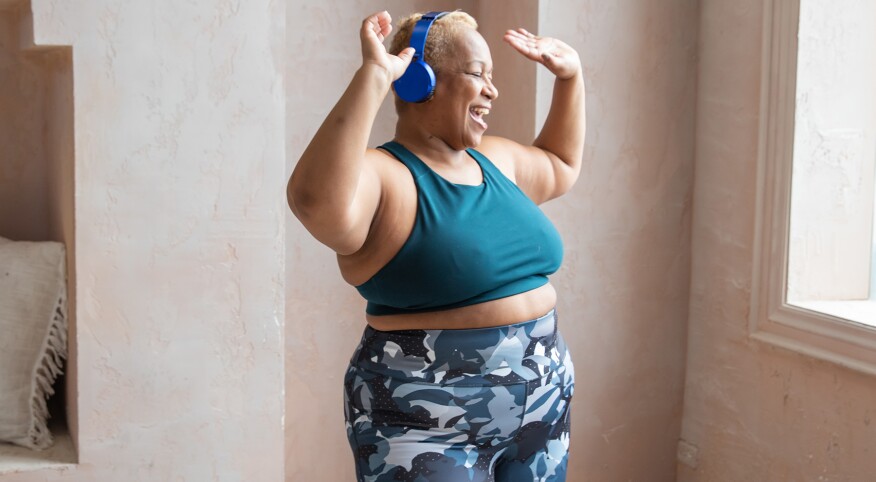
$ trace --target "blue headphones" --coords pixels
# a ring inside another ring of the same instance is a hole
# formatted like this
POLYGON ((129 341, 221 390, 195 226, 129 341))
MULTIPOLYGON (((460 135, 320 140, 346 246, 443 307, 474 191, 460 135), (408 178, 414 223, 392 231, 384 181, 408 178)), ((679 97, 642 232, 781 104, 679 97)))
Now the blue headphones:
POLYGON ((434 91, 436 80, 432 68, 424 61, 426 40, 428 32, 435 21, 450 12, 430 12, 425 14, 416 22, 411 35, 410 44, 415 50, 413 59, 402 76, 393 83, 394 89, 401 99, 407 102, 416 103, 426 101, 434 91))

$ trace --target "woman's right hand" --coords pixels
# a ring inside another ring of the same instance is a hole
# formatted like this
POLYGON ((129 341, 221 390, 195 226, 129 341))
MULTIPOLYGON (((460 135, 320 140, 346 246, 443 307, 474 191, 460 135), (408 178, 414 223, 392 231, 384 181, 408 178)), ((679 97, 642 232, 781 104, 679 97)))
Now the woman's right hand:
POLYGON ((390 83, 402 76, 413 57, 415 50, 411 47, 407 47, 397 55, 390 54, 382 43, 392 30, 391 17, 388 12, 383 11, 371 15, 364 20, 360 32, 360 38, 362 46, 363 66, 377 66, 387 73, 390 83))

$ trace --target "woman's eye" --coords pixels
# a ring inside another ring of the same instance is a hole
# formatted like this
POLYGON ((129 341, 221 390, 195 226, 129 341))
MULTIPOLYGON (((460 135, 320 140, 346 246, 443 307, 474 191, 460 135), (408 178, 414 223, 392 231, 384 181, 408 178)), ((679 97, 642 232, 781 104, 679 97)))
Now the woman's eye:
POLYGON ((483 76, 483 74, 479 72, 469 72, 469 75, 471 75, 479 78, 483 76))

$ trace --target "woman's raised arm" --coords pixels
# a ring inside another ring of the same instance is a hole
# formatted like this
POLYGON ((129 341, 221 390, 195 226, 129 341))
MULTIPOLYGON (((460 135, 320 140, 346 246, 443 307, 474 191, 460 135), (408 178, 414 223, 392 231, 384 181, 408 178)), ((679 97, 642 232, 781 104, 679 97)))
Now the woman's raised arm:
POLYGON ((388 53, 382 42, 391 32, 391 16, 385 11, 371 15, 363 21, 360 31, 363 61, 346 90, 322 124, 297 163, 287 186, 287 200, 293 212, 314 237, 340 254, 350 254, 360 249, 368 234, 368 230, 379 204, 381 193, 380 180, 369 158, 380 155, 366 146, 379 107, 390 90, 392 82, 403 74, 413 55, 413 49, 407 48, 397 56, 388 53))
POLYGON ((534 201, 539 204, 564 194, 573 186, 579 176, 583 154, 586 124, 585 115, 585 91, 579 54, 571 47, 558 39, 537 36, 521 28, 507 31, 503 39, 528 59, 541 63, 556 76, 550 109, 542 129, 530 147, 502 138, 485 138, 484 143, 513 162, 515 180, 520 188, 534 201))

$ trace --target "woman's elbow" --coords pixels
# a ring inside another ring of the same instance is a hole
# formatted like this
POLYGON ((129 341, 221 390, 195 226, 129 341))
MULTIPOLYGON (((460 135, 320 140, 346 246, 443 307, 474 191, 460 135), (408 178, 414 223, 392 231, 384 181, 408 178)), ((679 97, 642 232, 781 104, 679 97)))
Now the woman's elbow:
POLYGON ((287 184, 286 192, 287 202, 294 215, 303 221, 304 218, 318 210, 320 206, 320 200, 317 196, 302 178, 302 176, 297 176, 294 171, 287 184))

